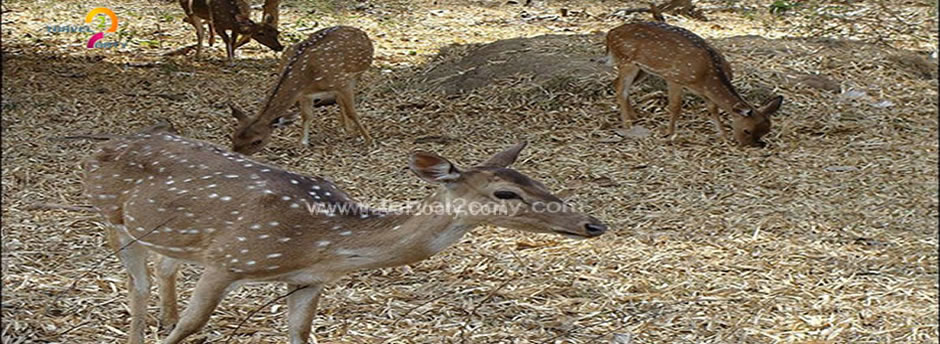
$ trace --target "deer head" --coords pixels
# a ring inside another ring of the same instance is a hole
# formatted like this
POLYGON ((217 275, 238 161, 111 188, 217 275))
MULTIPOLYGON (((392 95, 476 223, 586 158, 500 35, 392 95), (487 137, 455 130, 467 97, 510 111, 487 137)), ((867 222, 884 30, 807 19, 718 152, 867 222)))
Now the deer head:
POLYGON ((283 117, 277 117, 268 123, 264 123, 258 118, 253 118, 247 115, 233 104, 229 104, 232 115, 237 120, 236 129, 231 138, 232 142, 232 150, 239 153, 250 155, 258 151, 267 144, 274 129, 283 127, 291 123, 289 120, 283 117))
POLYGON ((742 102, 735 105, 733 110, 734 118, 732 122, 733 133, 735 140, 742 146, 763 147, 767 144, 760 139, 769 132, 771 128, 771 115, 777 112, 781 105, 783 100, 783 96, 778 96, 766 100, 759 108, 754 108, 748 104, 742 102))
POLYGON ((242 15, 236 15, 236 25, 240 34, 247 35, 261 44, 277 52, 281 52, 284 48, 278 40, 279 32, 276 27, 268 23, 255 23, 246 16, 242 15))
POLYGON ((607 230, 607 226, 595 218, 578 211, 548 191, 545 185, 507 167, 514 162, 527 143, 523 142, 495 155, 485 162, 477 166, 469 168, 459 167, 445 158, 432 153, 420 151, 413 154, 408 165, 414 173, 423 180, 444 186, 444 199, 460 199, 462 204, 455 204, 463 222, 471 225, 486 224, 532 232, 554 233, 572 237, 583 238, 599 236, 607 230))

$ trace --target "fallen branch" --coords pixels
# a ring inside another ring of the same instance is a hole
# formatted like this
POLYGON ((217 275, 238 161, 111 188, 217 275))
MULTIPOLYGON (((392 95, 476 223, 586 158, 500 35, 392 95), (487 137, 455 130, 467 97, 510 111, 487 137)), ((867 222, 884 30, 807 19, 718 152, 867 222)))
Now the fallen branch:
POLYGON ((175 101, 180 101, 185 100, 185 93, 124 93, 125 96, 136 97, 159 97, 175 101))
POLYGON ((170 51, 163 54, 163 56, 176 56, 185 55, 189 53, 191 51, 196 48, 196 47, 195 43, 194 45, 187 46, 173 50, 170 51))
POLYGON ((26 207, 25 210, 29 211, 36 210, 65 210, 72 211, 91 212, 95 212, 94 207, 86 205, 67 205, 52 203, 46 203, 38 202, 40 203, 35 203, 26 207))
POLYGON ((98 134, 81 134, 77 135, 68 136, 60 137, 52 137, 48 139, 54 141, 77 140, 84 139, 102 141, 110 140, 119 136, 114 135, 98 134))

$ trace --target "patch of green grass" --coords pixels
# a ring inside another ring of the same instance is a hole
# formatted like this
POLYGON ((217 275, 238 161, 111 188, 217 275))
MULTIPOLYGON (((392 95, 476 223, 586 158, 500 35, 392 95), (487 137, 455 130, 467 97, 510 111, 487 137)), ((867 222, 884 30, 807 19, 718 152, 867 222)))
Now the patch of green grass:
POLYGON ((160 22, 171 23, 176 21, 178 17, 168 12, 164 13, 159 16, 159 20, 160 22))
POLYGON ((774 0, 770 6, 770 12, 774 14, 781 14, 785 12, 789 11, 799 6, 799 3, 797 2, 782 0, 774 0))
POLYGON ((136 42, 138 46, 146 48, 158 48, 162 47, 162 42, 158 40, 143 40, 143 39, 136 42))

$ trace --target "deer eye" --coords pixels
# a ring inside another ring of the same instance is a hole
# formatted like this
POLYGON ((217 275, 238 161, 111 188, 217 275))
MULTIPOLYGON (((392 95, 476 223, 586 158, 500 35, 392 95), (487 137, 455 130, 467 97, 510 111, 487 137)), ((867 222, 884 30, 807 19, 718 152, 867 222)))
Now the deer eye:
POLYGON ((262 142, 262 140, 254 140, 256 141, 252 141, 251 144, 253 146, 257 146, 261 144, 262 142))
POLYGON ((495 198, 506 200, 513 199, 522 199, 519 195, 514 192, 510 191, 497 191, 493 193, 495 198))
POLYGON ((745 129, 743 130, 744 134, 749 135, 751 134, 751 131, 747 129, 745 129))

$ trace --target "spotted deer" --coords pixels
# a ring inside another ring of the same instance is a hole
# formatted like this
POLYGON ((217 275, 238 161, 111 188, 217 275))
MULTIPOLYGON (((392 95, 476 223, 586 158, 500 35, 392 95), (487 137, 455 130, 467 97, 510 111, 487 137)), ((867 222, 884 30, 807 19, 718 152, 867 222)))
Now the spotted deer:
POLYGON ((771 117, 780 107, 783 96, 772 97, 759 107, 755 107, 743 99, 732 84, 732 68, 720 53, 703 39, 690 31, 661 22, 637 22, 622 25, 609 31, 606 37, 606 43, 609 59, 618 69, 618 75, 615 80, 616 96, 624 125, 628 127, 638 118, 629 98, 632 83, 643 79, 647 73, 662 77, 668 85, 668 109, 671 114, 667 135, 674 135, 676 121, 680 114, 682 93, 685 89, 703 98, 712 119, 722 138, 727 139, 727 132, 719 117, 719 107, 733 116, 732 123, 733 135, 739 145, 764 147, 766 143, 760 139, 771 130, 771 117))
POLYGON ((275 25, 264 22, 260 24, 250 21, 250 8, 245 0, 178 0, 187 17, 184 21, 188 22, 195 28, 197 36, 196 54, 197 58, 201 53, 203 39, 205 35, 203 24, 207 21, 209 28, 209 45, 212 46, 215 34, 218 34, 226 45, 227 57, 228 61, 234 59, 235 49, 247 42, 248 37, 253 39, 275 51, 282 51, 283 47, 278 40, 279 33, 275 25), (242 35, 241 40, 238 35, 242 35))
POLYGON ((526 144, 516 144, 474 167, 463 168, 438 155, 418 150, 410 155, 408 166, 420 179, 439 186, 436 192, 408 211, 385 211, 362 206, 328 179, 293 173, 213 145, 167 133, 143 133, 107 141, 83 163, 85 194, 103 218, 109 233, 109 241, 127 270, 131 321, 128 343, 143 343, 150 284, 147 260, 151 252, 163 258, 156 270, 160 299, 160 322, 173 328, 164 343, 177 343, 203 327, 228 290, 242 281, 286 282, 292 292, 287 298, 290 343, 307 343, 320 292, 326 284, 354 271, 410 264, 423 260, 458 242, 470 229, 486 224, 532 232, 552 233, 581 238, 595 237, 604 233, 608 227, 595 218, 574 209, 549 192, 544 185, 509 167, 526 144), (204 267, 185 312, 177 316, 175 283, 179 262, 195 263, 204 267))
POLYGON ((314 107, 338 103, 340 107, 340 119, 348 131, 353 131, 353 125, 368 143, 373 140, 367 130, 360 122, 354 106, 354 96, 357 80, 371 65, 374 51, 372 42, 366 33, 356 28, 345 26, 336 26, 320 30, 310 35, 307 39, 292 46, 282 54, 279 77, 266 98, 257 116, 251 118, 233 105, 230 110, 238 122, 235 132, 231 137, 233 150, 245 154, 253 154, 262 148, 270 139, 273 129, 285 126, 290 121, 285 118, 287 109, 296 103, 300 109, 303 120, 303 145, 309 145, 310 133, 314 107))

